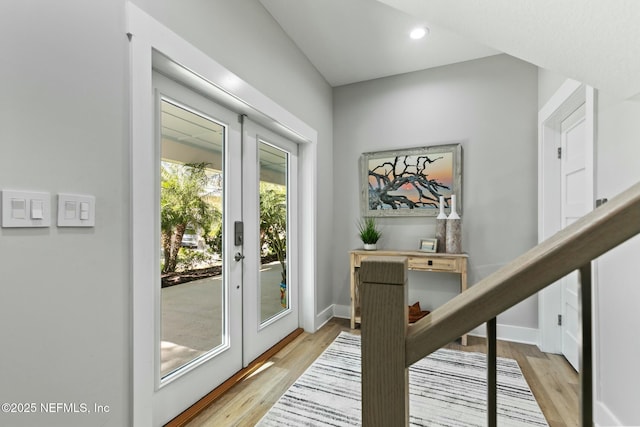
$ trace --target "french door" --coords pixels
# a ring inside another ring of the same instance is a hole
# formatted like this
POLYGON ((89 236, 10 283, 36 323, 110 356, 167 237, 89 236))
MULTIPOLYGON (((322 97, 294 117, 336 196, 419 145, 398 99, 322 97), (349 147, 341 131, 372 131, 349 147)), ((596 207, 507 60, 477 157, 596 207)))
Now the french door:
POLYGON ((299 326, 298 312, 297 229, 297 145, 246 118, 243 122, 243 184, 244 190, 243 215, 245 219, 245 258, 244 275, 245 291, 243 300, 244 316, 243 358, 245 366, 299 326))
POLYGON ((153 399, 154 425, 161 425, 172 419, 229 377, 242 368, 242 263, 235 261, 234 254, 239 248, 231 237, 235 222, 241 219, 241 130, 237 115, 158 73, 154 73, 153 80, 156 91, 157 173, 158 272, 155 325, 155 365, 156 385, 153 399), (204 273, 200 267, 212 268, 212 275, 203 274, 201 279, 188 281, 188 274, 204 273), (217 242, 219 247, 211 251, 217 242))
POLYGON ((157 156, 158 291, 155 303, 155 362, 156 384, 153 400, 154 425, 161 425, 175 417, 292 331, 298 326, 296 251, 296 145, 280 137, 159 73, 154 73, 153 80, 156 92, 157 156))

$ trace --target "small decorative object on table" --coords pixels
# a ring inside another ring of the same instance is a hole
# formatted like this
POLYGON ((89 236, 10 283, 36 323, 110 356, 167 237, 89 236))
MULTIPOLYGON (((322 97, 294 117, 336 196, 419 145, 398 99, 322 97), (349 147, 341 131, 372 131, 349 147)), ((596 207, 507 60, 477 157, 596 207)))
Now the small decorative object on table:
POLYGON ((421 310, 420 304, 421 303, 417 302, 412 305, 408 306, 408 315, 409 323, 414 323, 429 314, 430 314, 430 311, 425 311, 421 310))
POLYGON ((368 217, 358 223, 359 236, 364 244, 364 250, 377 250, 377 242, 381 236, 381 232, 378 228, 374 217, 368 217))
POLYGON ((437 241, 437 248, 438 252, 446 252, 446 224, 447 216, 444 210, 444 197, 439 195, 439 214, 436 219, 436 228, 435 237, 437 241))
POLYGON ((434 253, 437 252, 438 244, 439 243, 437 239, 421 239, 420 241, 420 245, 419 250, 426 252, 434 253))
POLYGON ((456 254, 462 252, 461 245, 461 220, 456 210, 456 195, 451 195, 451 212, 447 219, 446 230, 446 253, 451 253, 456 254))

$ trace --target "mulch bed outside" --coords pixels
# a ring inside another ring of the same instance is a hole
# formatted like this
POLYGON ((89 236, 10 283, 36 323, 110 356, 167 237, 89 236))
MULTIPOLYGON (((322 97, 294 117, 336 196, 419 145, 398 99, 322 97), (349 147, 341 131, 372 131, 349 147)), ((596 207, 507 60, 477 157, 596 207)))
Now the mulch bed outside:
POLYGON ((161 275, 161 287, 164 288, 192 281, 221 275, 222 271, 222 266, 214 266, 207 268, 197 269, 179 272, 166 273, 161 275))
MULTIPOLYGON (((164 288, 210 277, 219 276, 222 274, 222 265, 218 266, 214 266, 205 268, 176 272, 161 274, 161 288, 164 288)), ((261 262, 263 264, 272 262, 278 260, 275 255, 262 257, 261 262)))

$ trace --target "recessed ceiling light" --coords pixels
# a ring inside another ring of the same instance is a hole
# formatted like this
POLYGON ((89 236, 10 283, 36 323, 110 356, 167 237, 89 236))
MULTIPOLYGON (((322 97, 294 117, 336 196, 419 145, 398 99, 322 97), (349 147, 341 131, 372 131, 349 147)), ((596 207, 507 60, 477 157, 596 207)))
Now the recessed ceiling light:
POLYGON ((429 33, 429 29, 425 27, 418 27, 413 29, 410 33, 410 38, 416 40, 420 39, 424 37, 429 33))

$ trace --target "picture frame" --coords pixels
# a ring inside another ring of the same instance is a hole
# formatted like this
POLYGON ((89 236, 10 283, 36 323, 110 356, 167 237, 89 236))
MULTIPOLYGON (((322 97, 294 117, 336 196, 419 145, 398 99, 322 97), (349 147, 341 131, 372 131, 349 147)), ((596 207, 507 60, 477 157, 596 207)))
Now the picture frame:
POLYGON ((435 253, 437 252, 437 248, 438 240, 434 238, 430 238, 426 239, 421 239, 420 242, 419 250, 424 252, 435 253))
POLYGON ((443 195, 445 208, 450 208, 451 195, 456 195, 457 212, 462 214, 462 143, 450 143, 446 144, 395 150, 363 153, 360 159, 361 189, 361 213, 363 217, 437 216, 439 212, 439 197, 443 195))

